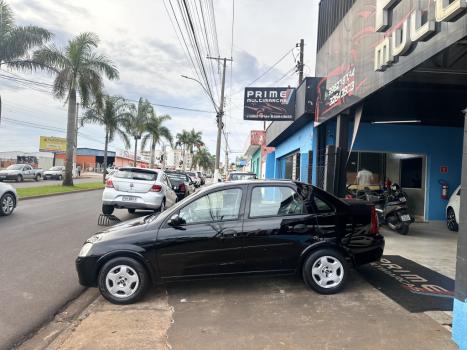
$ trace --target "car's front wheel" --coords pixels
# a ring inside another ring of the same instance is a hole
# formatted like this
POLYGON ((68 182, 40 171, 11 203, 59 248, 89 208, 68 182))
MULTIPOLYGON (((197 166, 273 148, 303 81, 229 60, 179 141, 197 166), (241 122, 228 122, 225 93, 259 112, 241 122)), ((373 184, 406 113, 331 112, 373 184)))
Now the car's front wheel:
POLYGON ((107 205, 103 204, 102 207, 102 213, 106 215, 111 215, 114 211, 114 207, 111 205, 107 205))
POLYGON ((12 214, 14 210, 15 206, 15 202, 16 200, 14 196, 10 193, 5 193, 0 199, 0 216, 8 216, 12 214))
POLYGON ((41 175, 37 174, 35 177, 35 181, 37 182, 41 180, 41 175))
POLYGON ((454 210, 451 208, 449 208, 447 212, 447 226, 450 231, 458 232, 458 225, 454 210))
POLYGON ((137 261, 131 258, 123 257, 115 258, 107 262, 102 268, 99 273, 98 282, 98 286, 102 296, 112 303, 119 304, 129 304, 137 301, 143 296, 148 284, 148 275, 144 267, 137 261))
POLYGON ((16 182, 22 182, 23 180, 23 179, 22 175, 17 175, 16 180, 16 182))
POLYGON ((304 281, 307 285, 309 287, 322 294, 333 294, 341 291, 345 284, 348 273, 348 266, 344 257, 338 251, 331 249, 320 249, 310 254, 303 266, 302 273, 304 281))

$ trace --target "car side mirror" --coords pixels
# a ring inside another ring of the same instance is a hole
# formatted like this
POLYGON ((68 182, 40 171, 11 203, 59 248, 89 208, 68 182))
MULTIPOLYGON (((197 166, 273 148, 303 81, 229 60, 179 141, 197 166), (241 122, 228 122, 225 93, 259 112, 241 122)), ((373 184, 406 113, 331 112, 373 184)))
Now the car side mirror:
POLYGON ((180 214, 175 214, 168 220, 167 224, 172 227, 177 228, 185 224, 185 220, 178 215, 180 214))

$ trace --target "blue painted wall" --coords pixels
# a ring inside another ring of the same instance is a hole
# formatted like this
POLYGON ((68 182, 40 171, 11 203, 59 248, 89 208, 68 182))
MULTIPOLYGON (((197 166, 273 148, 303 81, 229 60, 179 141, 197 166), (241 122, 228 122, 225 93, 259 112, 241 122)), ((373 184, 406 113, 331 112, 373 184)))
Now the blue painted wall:
MULTIPOLYGON (((367 151, 422 154, 427 156, 427 199, 426 203, 427 219, 432 220, 444 220, 447 201, 441 199, 439 180, 444 179, 449 183, 450 195, 460 183, 463 139, 463 128, 440 127, 416 125, 376 124, 362 123, 359 128, 353 150, 358 151, 367 151), (448 174, 440 174, 440 166, 449 166, 448 174)), ((328 123, 327 140, 328 144, 334 144, 335 136, 335 123, 328 123)), ((349 147, 351 142, 353 124, 349 129, 349 147)))
POLYGON ((275 151, 274 151, 272 152, 271 152, 266 155, 266 159, 265 178, 268 179, 274 179, 275 169, 275 151))
POLYGON ((284 156, 297 151, 301 152, 300 157, 301 164, 300 173, 300 180, 306 182, 308 177, 308 153, 313 147, 313 131, 314 133, 313 123, 310 123, 302 128, 293 135, 285 140, 275 148, 275 178, 283 178, 285 171, 285 161, 284 156))
POLYGON ((453 319, 452 338, 456 343, 460 350, 467 350, 467 300, 463 302, 463 301, 454 298, 453 319))

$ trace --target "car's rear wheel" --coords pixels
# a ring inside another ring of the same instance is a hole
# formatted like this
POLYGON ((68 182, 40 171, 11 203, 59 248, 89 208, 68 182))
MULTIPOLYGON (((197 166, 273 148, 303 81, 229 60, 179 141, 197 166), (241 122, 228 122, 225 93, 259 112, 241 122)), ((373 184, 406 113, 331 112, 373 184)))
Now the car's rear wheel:
POLYGON ((114 207, 111 205, 107 205, 103 204, 102 207, 102 213, 106 215, 111 215, 114 211, 114 207))
POLYGON ((454 210, 451 208, 449 208, 447 212, 447 226, 450 231, 458 232, 458 225, 454 210))
POLYGON ((0 199, 0 216, 8 216, 12 214, 14 210, 15 206, 15 197, 10 193, 5 193, 0 199))
POLYGON ((22 175, 18 175, 16 178, 16 182, 22 182, 23 180, 23 179, 22 175))
POLYGON ((40 173, 39 175, 38 173, 35 177, 35 181, 37 182, 40 181, 41 177, 40 173))
POLYGON ((137 301, 143 296, 148 284, 148 275, 144 267, 137 261, 131 258, 123 257, 115 258, 107 262, 102 268, 99 273, 98 280, 98 286, 102 296, 112 303, 119 304, 129 304, 137 301))
POLYGON ((129 208, 128 211, 128 213, 133 214, 135 213, 136 209, 132 208, 129 208))
POLYGON ((307 286, 322 294, 333 294, 341 291, 345 284, 348 273, 348 266, 344 257, 338 251, 331 249, 320 249, 310 254, 303 266, 302 273, 303 279, 307 286))
POLYGON ((58 180, 60 180, 61 181, 63 177, 64 176, 60 175, 58 176, 58 180))

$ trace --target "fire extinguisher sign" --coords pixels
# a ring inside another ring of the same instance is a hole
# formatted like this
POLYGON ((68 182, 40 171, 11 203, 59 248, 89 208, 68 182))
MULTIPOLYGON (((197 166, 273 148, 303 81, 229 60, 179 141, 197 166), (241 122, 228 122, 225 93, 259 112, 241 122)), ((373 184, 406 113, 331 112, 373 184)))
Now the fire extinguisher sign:
POLYGON ((441 166, 440 169, 440 173, 443 174, 447 174, 448 172, 448 166, 441 166))

